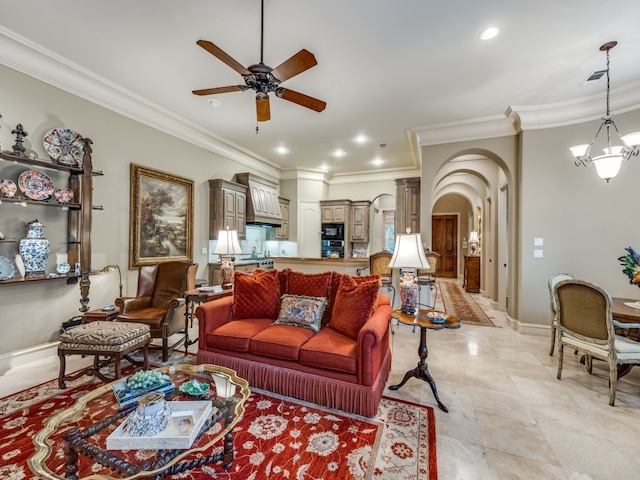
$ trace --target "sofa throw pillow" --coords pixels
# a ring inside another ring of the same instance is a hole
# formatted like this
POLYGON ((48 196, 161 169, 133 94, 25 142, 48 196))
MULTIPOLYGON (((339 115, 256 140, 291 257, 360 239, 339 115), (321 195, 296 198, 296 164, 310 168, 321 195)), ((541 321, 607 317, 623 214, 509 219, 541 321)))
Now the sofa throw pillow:
POLYGON ((259 318, 276 319, 280 308, 280 291, 276 270, 272 270, 254 275, 239 271, 234 272, 234 299, 232 309, 232 320, 236 320, 250 318, 259 318))
POLYGON ((345 275, 341 280, 334 302, 331 319, 329 327, 357 341, 357 338, 360 330, 369 318, 377 304, 377 300, 381 284, 380 279, 357 283, 352 277, 345 275))
POLYGON ((326 306, 327 297, 316 297, 286 294, 282 296, 279 314, 277 320, 271 325, 286 325, 297 326, 310 329, 317 333, 321 327, 321 321, 323 312, 326 306))
POLYGON ((329 286, 331 278, 331 272, 308 274, 303 273, 292 270, 288 272, 287 279, 287 288, 283 293, 294 295, 302 295, 316 297, 327 297, 329 293, 329 286))

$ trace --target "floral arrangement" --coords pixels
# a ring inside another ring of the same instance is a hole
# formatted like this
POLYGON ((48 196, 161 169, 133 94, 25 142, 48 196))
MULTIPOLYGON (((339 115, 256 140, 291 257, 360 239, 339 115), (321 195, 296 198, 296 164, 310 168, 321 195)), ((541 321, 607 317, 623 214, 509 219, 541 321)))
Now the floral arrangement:
POLYGON ((640 286, 640 254, 631 247, 625 249, 628 253, 627 255, 619 257, 618 259, 624 267, 623 272, 628 277, 631 284, 640 286))

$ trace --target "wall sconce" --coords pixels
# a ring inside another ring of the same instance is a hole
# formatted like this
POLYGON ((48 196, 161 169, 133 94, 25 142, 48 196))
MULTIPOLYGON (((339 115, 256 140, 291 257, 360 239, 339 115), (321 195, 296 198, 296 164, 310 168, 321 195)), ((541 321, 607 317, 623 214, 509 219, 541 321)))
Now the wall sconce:
POLYGON ((118 271, 119 279, 119 297, 123 297, 123 289, 121 271, 118 265, 114 264, 112 265, 108 265, 104 267, 101 271, 101 272, 105 273, 110 272, 116 270, 118 271))
POLYGON ((430 267, 423 250, 421 237, 420 233, 411 234, 410 228, 407 228, 407 234, 397 234, 396 239, 394 253, 388 265, 389 268, 401 269, 400 280, 400 292, 402 304, 401 310, 404 315, 415 315, 419 288, 417 274, 417 269, 429 269, 430 267))

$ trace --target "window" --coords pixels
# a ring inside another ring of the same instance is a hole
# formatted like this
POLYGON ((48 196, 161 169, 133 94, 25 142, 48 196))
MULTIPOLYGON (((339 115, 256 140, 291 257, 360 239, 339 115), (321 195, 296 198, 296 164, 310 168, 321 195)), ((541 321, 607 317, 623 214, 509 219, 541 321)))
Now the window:
POLYGON ((383 213, 383 233, 384 237, 383 241, 384 249, 393 252, 395 245, 395 210, 384 210, 383 213))

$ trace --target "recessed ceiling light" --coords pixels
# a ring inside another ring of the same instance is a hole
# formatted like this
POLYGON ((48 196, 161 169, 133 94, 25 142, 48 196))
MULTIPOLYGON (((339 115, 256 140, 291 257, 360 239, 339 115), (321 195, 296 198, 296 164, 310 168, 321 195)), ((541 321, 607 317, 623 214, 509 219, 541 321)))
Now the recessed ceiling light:
POLYGON ((495 37, 500 33, 501 29, 499 26, 491 26, 484 30, 479 36, 481 40, 489 40, 495 37))
POLYGON ((281 145, 281 146, 276 147, 275 151, 280 154, 285 154, 289 153, 289 151, 286 147, 281 145))
POLYGON ((333 153, 333 157, 334 156, 338 158, 342 157, 346 155, 346 153, 344 150, 340 149, 336 149, 333 153))
POLYGON ((323 171, 328 172, 329 170, 329 169, 328 165, 324 164, 319 168, 323 171))
POLYGON ((355 142, 360 143, 364 143, 367 141, 367 137, 364 135, 359 135, 354 138, 354 140, 355 142))
POLYGON ((371 161, 372 165, 378 166, 382 165, 384 162, 384 160, 382 158, 378 157, 371 161))
POLYGON ((217 107, 221 105, 221 102, 219 100, 215 99, 210 99, 208 100, 207 100, 210 105, 214 107, 217 107))

